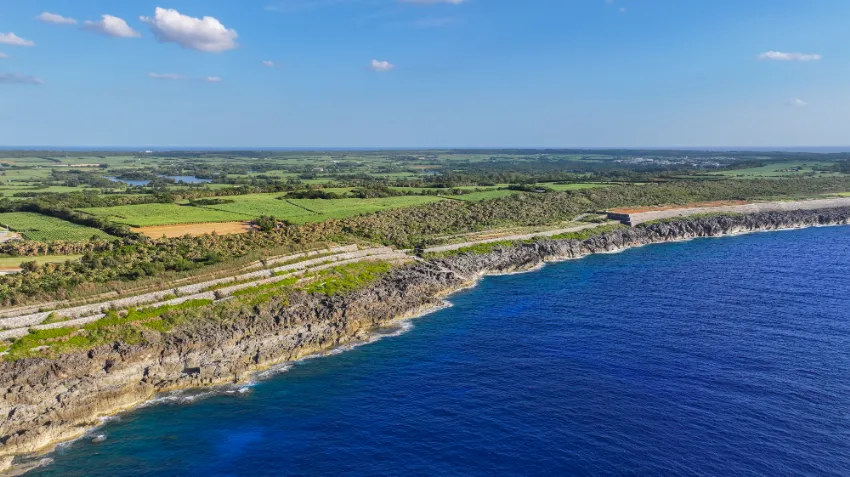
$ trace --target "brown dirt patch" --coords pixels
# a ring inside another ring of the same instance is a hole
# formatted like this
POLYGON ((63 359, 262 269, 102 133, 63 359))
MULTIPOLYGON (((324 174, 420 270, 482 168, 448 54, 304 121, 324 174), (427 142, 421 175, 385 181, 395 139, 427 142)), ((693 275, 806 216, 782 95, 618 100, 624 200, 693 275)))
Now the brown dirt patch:
POLYGON ((254 228, 249 222, 225 222, 223 223, 208 223, 188 224, 157 226, 134 228, 133 231, 140 233, 152 238, 160 238, 164 235, 169 238, 180 237, 187 235, 196 236, 215 233, 219 235, 225 235, 246 233, 254 228))
POLYGON ((634 214, 648 212, 682 209, 701 208, 732 206, 746 205, 750 202, 744 201, 713 201, 711 202, 702 202, 692 203, 685 205, 673 205, 646 207, 626 208, 619 208, 610 210, 611 213, 623 214, 634 214))
POLYGON ((0 232, 0 243, 4 243, 10 241, 16 240, 20 240, 22 237, 18 234, 14 232, 0 232))

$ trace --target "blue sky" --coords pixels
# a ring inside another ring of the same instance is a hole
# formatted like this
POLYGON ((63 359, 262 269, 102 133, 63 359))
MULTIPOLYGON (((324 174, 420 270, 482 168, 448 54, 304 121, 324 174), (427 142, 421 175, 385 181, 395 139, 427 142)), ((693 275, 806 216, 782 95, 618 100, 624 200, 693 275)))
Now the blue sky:
POLYGON ((849 3, 845 0, 207 0, 0 0, 0 145, 276 147, 568 147, 831 146, 850 144, 850 98, 849 3))

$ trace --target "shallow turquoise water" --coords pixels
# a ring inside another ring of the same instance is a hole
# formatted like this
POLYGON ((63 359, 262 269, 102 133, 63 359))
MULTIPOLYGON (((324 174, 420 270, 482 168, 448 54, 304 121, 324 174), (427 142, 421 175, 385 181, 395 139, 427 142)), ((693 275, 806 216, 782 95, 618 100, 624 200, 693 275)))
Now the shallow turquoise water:
POLYGON ((302 362, 243 391, 230 389, 189 399, 185 393, 120 417, 97 430, 108 438, 101 445, 82 439, 52 454, 55 462, 32 475, 118 476, 131 475, 251 476, 262 475, 803 475, 807 476, 850 475, 850 227, 835 227, 658 245, 548 266, 534 273, 486 278, 478 287, 451 297, 454 306, 417 320, 409 332, 330 357, 302 362))

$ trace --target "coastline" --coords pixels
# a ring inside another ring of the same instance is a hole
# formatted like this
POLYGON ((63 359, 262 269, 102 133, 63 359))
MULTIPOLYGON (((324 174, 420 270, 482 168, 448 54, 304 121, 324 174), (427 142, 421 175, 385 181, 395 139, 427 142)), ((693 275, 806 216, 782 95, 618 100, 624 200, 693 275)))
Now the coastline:
MULTIPOLYGON (((218 342, 196 342, 187 348, 160 349, 160 364, 176 356, 183 359, 176 363, 184 371, 201 362, 198 355, 224 358, 227 351, 242 350, 243 354, 229 357, 234 362, 251 355, 244 351, 255 351, 255 362, 242 367, 234 366, 219 373, 186 378, 180 372, 177 379, 154 384, 138 377, 147 377, 156 359, 151 350, 123 350, 78 356, 70 361, 69 366, 82 360, 114 363, 106 370, 116 368, 115 359, 121 357, 123 367, 116 369, 101 389, 76 396, 79 402, 65 409, 70 419, 65 425, 42 429, 28 428, 35 434, 27 438, 9 433, 8 422, 2 426, 3 443, 0 454, 8 465, 12 457, 22 455, 41 455, 54 449, 57 444, 82 438, 101 425, 103 419, 137 408, 170 391, 247 383, 274 368, 305 359, 312 359, 372 342, 380 329, 419 318, 450 305, 444 300, 451 295, 475 286, 482 277, 535 271, 546 264, 579 259, 596 253, 618 253, 631 248, 660 243, 689 241, 698 238, 717 238, 754 233, 850 224, 850 208, 825 211, 792 211, 763 213, 740 217, 718 217, 687 219, 610 232, 581 241, 545 239, 479 255, 464 254, 420 263, 383 280, 372 288, 343 299, 303 301, 302 305, 310 304, 326 308, 305 316, 310 319, 289 330, 276 326, 269 326, 276 334, 271 338, 248 326, 237 336, 228 336, 219 341, 232 342, 249 341, 251 346, 233 346, 219 353, 212 351, 218 342), (90 409, 79 409, 85 403, 94 403, 90 409), (280 347, 281 341, 288 343, 289 347, 280 347)), ((5 363, 0 370, 7 396, 11 393, 24 402, 25 384, 32 376, 26 376, 22 383, 11 373, 22 371, 27 363, 12 365, 5 363)), ((50 375, 56 387, 64 387, 70 377, 55 373, 50 375)), ((271 325, 281 322, 280 316, 268 316, 271 325)), ((84 375, 91 380, 104 379, 103 374, 84 375)), ((9 407, 7 397, 2 409, 9 407)))

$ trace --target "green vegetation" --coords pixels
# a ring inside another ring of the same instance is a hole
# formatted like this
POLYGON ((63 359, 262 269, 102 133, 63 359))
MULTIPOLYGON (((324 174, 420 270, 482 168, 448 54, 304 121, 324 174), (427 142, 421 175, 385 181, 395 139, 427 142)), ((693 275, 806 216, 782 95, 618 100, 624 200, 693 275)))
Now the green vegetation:
POLYGON ((277 193, 271 194, 253 194, 231 197, 234 203, 205 206, 202 210, 207 210, 213 213, 221 213, 238 215, 243 220, 264 216, 272 216, 291 222, 303 222, 316 215, 314 212, 295 205, 286 200, 278 199, 283 194, 277 193))
POLYGON ((361 214, 396 208, 408 207, 438 201, 439 198, 427 196, 405 196, 375 199, 338 199, 334 200, 316 199, 281 199, 279 194, 258 194, 234 197, 234 203, 205 207, 210 209, 241 214, 252 217, 258 217, 262 215, 271 215, 291 223, 315 222, 333 218, 345 218, 361 214))
POLYGON ((142 342, 143 337, 142 327, 165 333, 188 318, 183 312, 194 310, 212 304, 212 300, 191 300, 177 305, 166 305, 158 307, 138 310, 132 308, 122 313, 111 311, 102 319, 86 325, 79 329, 69 328, 59 328, 43 330, 30 330, 29 334, 14 341, 5 357, 6 361, 14 361, 25 357, 52 356, 77 350, 87 349, 118 341, 130 344, 142 342))
POLYGON ((609 184, 593 183, 548 183, 546 184, 542 184, 546 187, 555 191, 568 191, 579 190, 602 187, 606 187, 610 186, 609 184))
POLYGON ((507 190, 490 190, 478 192, 472 192, 467 194, 447 196, 447 197, 458 200, 474 202, 498 198, 510 196, 518 193, 517 191, 507 190))
POLYGON ((235 291, 231 296, 238 297, 256 294, 284 288, 289 288, 299 281, 300 277, 289 277, 291 278, 284 279, 280 281, 254 286, 235 291))
POLYGON ((163 204, 156 203, 150 204, 88 208, 79 209, 80 211, 113 221, 117 223, 137 227, 214 222, 226 222, 250 220, 252 216, 216 210, 212 208, 183 206, 172 204, 163 204))
POLYGON ((843 173, 829 170, 827 169, 834 164, 818 161, 789 161, 785 162, 775 162, 742 169, 734 169, 720 172, 723 176, 735 178, 776 178, 800 176, 816 176, 823 177, 844 175, 843 173))
POLYGON ((654 220, 641 223, 636 227, 646 227, 654 224, 678 222, 686 219, 689 220, 693 220, 705 218, 728 217, 742 216, 742 213, 730 212, 717 212, 713 213, 692 214, 685 217, 673 217, 654 220))
POLYGON ((20 267, 22 263, 29 262, 34 262, 40 265, 51 263, 58 264, 67 261, 75 261, 80 259, 83 255, 45 255, 47 256, 23 257, 17 256, 19 257, 0 256, 0 269, 16 268, 20 267))
POLYGON ((401 196, 397 197, 372 199, 345 199, 330 201, 298 199, 288 201, 296 206, 312 211, 317 214, 304 221, 319 221, 329 219, 340 219, 379 211, 396 209, 426 204, 440 201, 438 197, 424 196, 401 196))
POLYGON ((382 277, 392 269, 392 265, 385 262, 375 262, 365 261, 345 265, 328 269, 318 272, 310 283, 306 285, 305 290, 310 293, 317 293, 329 296, 339 295, 360 289, 382 277))
POLYGON ((20 212, 0 213, 0 226, 7 228, 22 235, 25 239, 42 242, 65 241, 84 241, 92 238, 107 239, 113 237, 98 229, 84 226, 59 219, 34 213, 20 212))
POLYGON ((550 239, 557 240, 574 240, 583 241, 595 236, 597 236, 620 229, 625 229, 629 227, 618 223, 614 224, 604 225, 599 227, 561 234, 550 237, 550 239))

